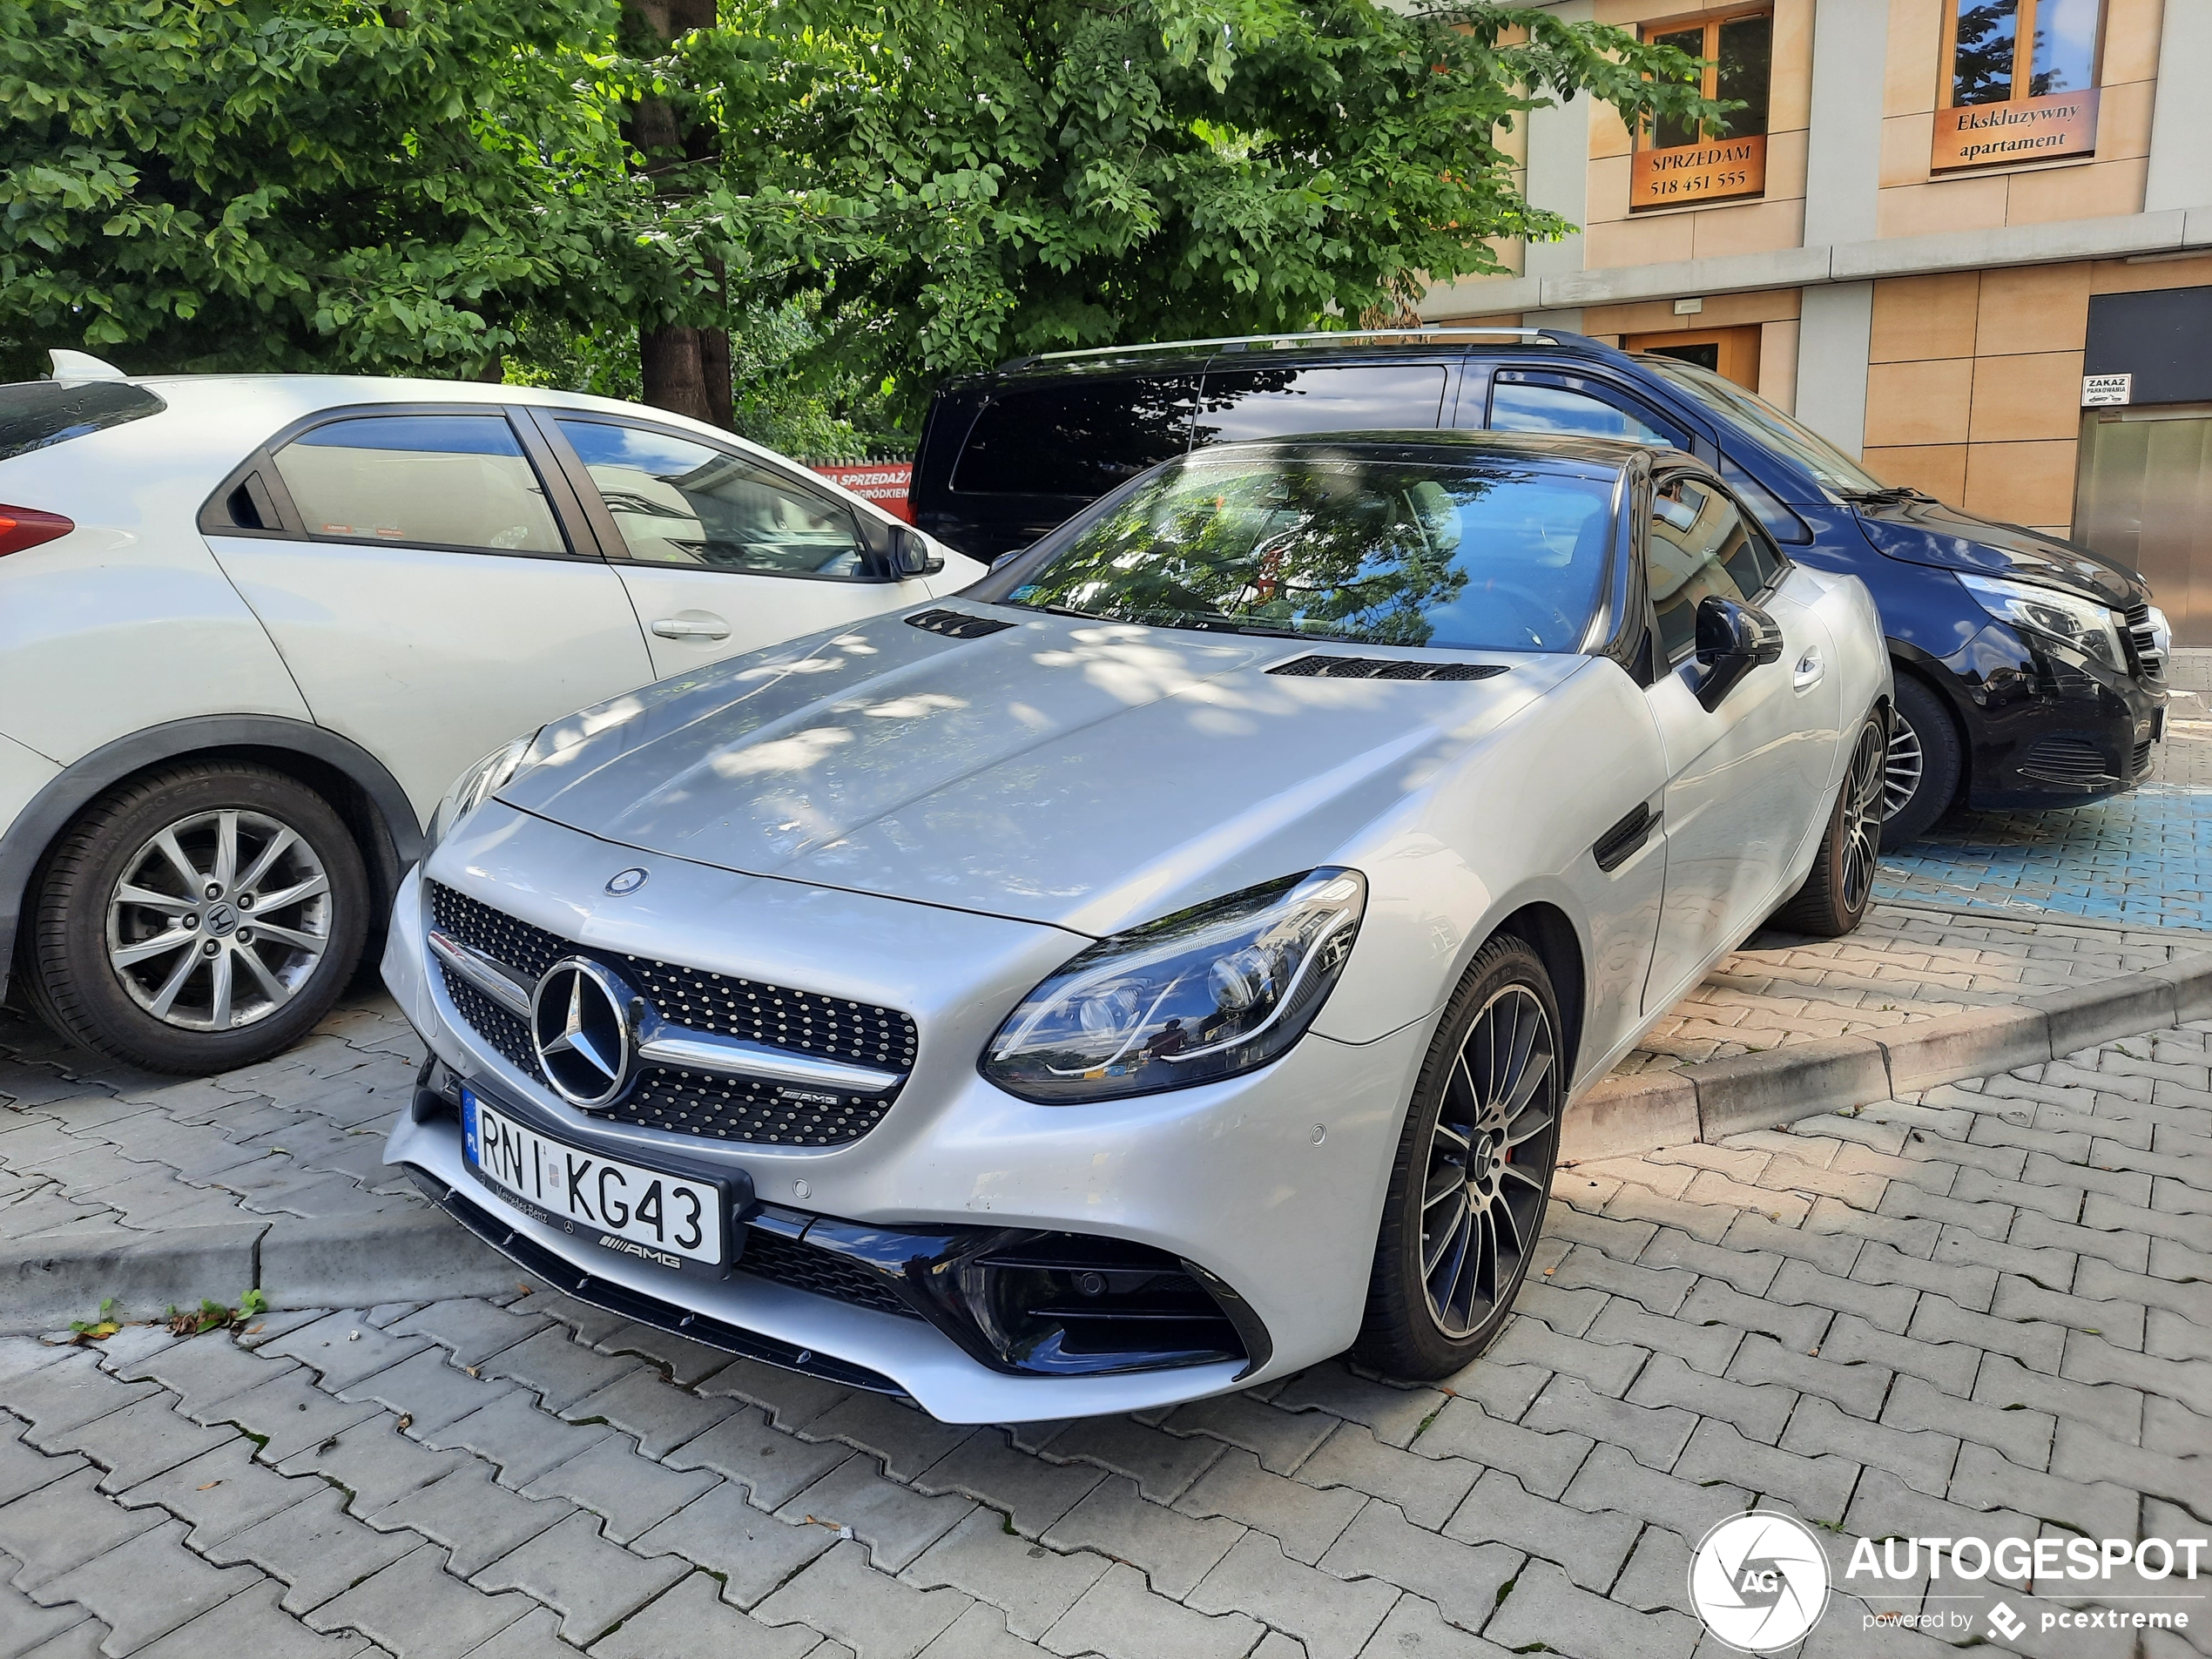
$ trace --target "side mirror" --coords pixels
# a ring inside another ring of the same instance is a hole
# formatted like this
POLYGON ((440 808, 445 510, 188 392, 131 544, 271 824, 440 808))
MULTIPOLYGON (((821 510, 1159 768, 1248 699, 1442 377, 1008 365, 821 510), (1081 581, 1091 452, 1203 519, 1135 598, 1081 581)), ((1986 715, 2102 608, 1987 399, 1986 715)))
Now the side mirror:
POLYGON ((943 559, 933 554, 927 541, 921 533, 908 527, 900 526, 894 529, 892 536, 891 561, 894 575, 902 579, 937 573, 943 569, 943 559))
POLYGON ((1696 660, 1705 670, 1694 688, 1701 705, 1710 712, 1753 668, 1777 661, 1782 654, 1782 631, 1771 617, 1758 608, 1718 596, 1709 596, 1700 602, 1696 615, 1696 660))

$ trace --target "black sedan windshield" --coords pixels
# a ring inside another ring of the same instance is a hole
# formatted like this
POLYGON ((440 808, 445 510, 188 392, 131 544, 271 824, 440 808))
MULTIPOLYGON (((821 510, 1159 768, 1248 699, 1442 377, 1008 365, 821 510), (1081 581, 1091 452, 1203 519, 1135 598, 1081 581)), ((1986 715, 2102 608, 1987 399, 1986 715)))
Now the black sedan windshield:
POLYGON ((1167 469, 1076 526, 1040 564, 1017 566, 1012 584, 982 595, 1008 604, 1163 627, 1209 628, 1411 647, 1568 651, 1580 645, 1606 570, 1617 474, 1599 466, 1496 455, 1416 461, 1339 453, 1194 457, 1167 469))

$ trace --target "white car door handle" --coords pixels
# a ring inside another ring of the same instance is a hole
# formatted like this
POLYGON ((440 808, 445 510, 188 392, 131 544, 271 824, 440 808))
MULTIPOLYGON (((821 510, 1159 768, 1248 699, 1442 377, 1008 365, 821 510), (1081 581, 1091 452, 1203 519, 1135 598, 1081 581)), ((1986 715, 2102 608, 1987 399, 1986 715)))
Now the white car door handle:
POLYGON ((719 617, 698 616, 688 616, 655 620, 650 625, 651 633, 661 638, 720 640, 729 637, 731 631, 729 624, 719 617))
POLYGON ((1817 647, 1806 651, 1797 661, 1793 672, 1793 690, 1801 694, 1818 683, 1824 674, 1824 663, 1817 647))

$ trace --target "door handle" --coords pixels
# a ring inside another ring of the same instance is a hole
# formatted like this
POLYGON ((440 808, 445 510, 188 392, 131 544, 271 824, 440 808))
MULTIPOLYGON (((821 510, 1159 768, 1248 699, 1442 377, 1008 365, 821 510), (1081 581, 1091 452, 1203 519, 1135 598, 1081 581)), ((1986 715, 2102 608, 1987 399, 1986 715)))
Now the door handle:
POLYGON ((691 639, 719 640, 728 637, 731 631, 729 624, 718 617, 681 617, 655 620, 650 624, 651 631, 657 637, 668 639, 691 639))
POLYGON ((1817 648, 1810 648, 1800 657, 1793 671, 1793 690, 1799 693, 1804 692, 1818 683, 1824 674, 1824 664, 1817 648))

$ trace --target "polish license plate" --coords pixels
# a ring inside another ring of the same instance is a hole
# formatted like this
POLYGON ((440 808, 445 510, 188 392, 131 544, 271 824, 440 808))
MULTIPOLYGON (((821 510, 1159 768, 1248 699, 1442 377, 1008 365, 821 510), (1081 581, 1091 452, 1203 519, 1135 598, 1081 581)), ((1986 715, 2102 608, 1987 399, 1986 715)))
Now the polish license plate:
POLYGON ((549 1137, 463 1089, 464 1158, 472 1174, 497 1198, 534 1220, 589 1240, 610 1252, 678 1271, 721 1268, 725 1261, 725 1203, 719 1184, 682 1177, 589 1152, 549 1137))

